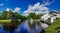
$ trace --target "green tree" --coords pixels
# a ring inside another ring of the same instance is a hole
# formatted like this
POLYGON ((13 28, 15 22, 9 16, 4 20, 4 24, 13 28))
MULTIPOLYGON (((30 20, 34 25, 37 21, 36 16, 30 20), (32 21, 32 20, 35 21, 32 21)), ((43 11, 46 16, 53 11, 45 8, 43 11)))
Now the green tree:
POLYGON ((14 12, 15 16, 17 16, 18 19, 20 19, 21 15, 17 12, 14 12))
POLYGON ((7 19, 11 19, 11 17, 13 13, 11 10, 9 11, 7 11, 7 19))
POLYGON ((17 12, 14 12, 15 16, 18 16, 16 17, 22 21, 25 21, 26 19, 26 17, 21 15, 17 12))
POLYGON ((13 12, 11 11, 3 11, 1 15, 3 19, 10 19, 13 12))
POLYGON ((1 15, 2 17, 2 19, 7 19, 7 11, 3 11, 1 15))
POLYGON ((27 18, 25 16, 21 16, 21 21, 25 21, 27 18))
POLYGON ((4 23, 3 25, 3 29, 6 31, 10 31, 8 32, 12 33, 15 28, 17 28, 17 27, 19 24, 19 22, 17 18, 14 14, 12 14, 11 19, 11 23, 4 23))
POLYGON ((0 20, 2 20, 2 16, 0 14, 0 20))
POLYGON ((34 13, 30 13, 27 18, 30 19, 31 18, 35 19, 36 18, 36 14, 34 13))
POLYGON ((43 15, 44 14, 38 14, 36 17, 36 19, 40 19, 43 15))

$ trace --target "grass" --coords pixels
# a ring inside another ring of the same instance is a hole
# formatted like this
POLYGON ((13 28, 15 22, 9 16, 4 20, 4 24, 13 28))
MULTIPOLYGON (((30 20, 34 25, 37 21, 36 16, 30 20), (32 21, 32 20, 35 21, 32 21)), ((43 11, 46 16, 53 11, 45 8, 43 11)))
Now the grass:
POLYGON ((47 21, 46 19, 46 22, 50 22, 51 20, 51 19, 50 17, 47 21))
POLYGON ((10 20, 0 20, 0 23, 10 23, 12 21, 10 20))
MULTIPOLYGON (((11 20, 0 20, 0 23, 11 23, 11 20)), ((21 21, 20 19, 19 21, 21 21)))
POLYGON ((60 31, 60 19, 56 19, 54 23, 47 28, 45 29, 46 33, 59 33, 60 31))

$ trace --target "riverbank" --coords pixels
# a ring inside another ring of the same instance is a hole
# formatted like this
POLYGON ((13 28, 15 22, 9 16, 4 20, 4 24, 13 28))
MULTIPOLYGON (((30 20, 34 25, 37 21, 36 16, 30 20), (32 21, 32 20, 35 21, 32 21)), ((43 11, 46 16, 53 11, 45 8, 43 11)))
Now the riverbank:
MULTIPOLYGON (((0 20, 0 23, 11 23, 11 20, 0 20)), ((21 21, 20 19, 19 21, 21 21)))
POLYGON ((45 29, 46 33, 58 33, 60 30, 60 19, 56 19, 54 23, 47 28, 45 29))

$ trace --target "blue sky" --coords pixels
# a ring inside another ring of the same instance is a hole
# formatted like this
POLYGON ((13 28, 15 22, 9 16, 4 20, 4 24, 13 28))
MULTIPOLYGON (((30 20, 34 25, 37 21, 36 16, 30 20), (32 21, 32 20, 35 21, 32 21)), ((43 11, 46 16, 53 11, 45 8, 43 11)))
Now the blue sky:
MULTIPOLYGON (((38 3, 43 3, 44 0, 0 0, 0 11, 5 10, 7 8, 9 8, 13 10, 17 7, 21 8, 20 13, 22 13, 26 10, 27 10, 29 5, 32 5, 33 7, 34 4, 40 2, 38 3)), ((60 1, 60 0, 54 0, 54 2, 51 0, 48 1, 53 2, 51 5, 47 6, 50 10, 58 10, 59 12, 60 8, 60 3, 59 5, 60 1)))

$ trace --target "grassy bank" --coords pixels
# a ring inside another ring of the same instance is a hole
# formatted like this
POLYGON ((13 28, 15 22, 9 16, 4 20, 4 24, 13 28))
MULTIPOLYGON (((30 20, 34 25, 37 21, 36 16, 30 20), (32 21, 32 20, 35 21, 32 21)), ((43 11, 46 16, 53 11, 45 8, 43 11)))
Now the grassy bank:
POLYGON ((10 23, 12 21, 10 20, 0 20, 0 23, 10 23))
POLYGON ((46 33, 60 33, 60 19, 56 19, 55 22, 46 29, 45 28, 46 33))
MULTIPOLYGON (((11 23, 11 20, 0 20, 0 23, 11 23)), ((20 19, 19 21, 21 21, 20 19)))

